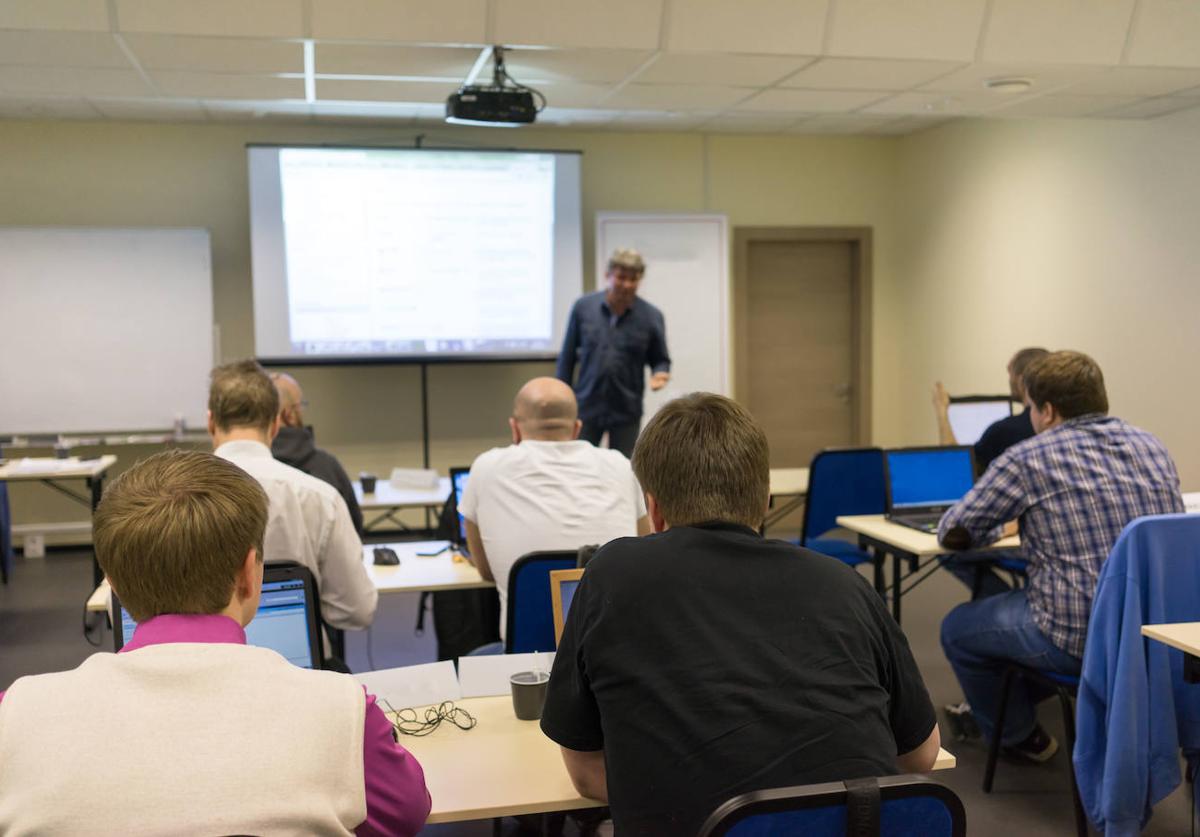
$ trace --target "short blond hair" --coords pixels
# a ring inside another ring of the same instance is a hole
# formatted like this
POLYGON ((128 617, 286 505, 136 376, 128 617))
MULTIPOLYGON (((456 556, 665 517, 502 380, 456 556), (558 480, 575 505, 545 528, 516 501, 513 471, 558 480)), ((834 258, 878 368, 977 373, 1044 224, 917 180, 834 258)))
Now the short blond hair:
POLYGON ((250 427, 267 433, 280 411, 280 397, 275 385, 262 367, 255 360, 243 360, 217 367, 212 370, 208 405, 215 427, 223 433, 235 428, 250 427))
POLYGON ((636 443, 632 461, 633 469, 643 489, 654 497, 666 521, 673 526, 684 526, 716 520, 741 523, 757 530, 762 525, 769 498, 769 450, 765 433, 743 407, 726 397, 709 393, 696 393, 670 401, 649 422, 636 443))
POLYGON ((235 464, 208 453, 172 449, 143 460, 118 477, 104 493, 93 519, 93 540, 97 559, 131 616, 139 622, 161 614, 211 614, 223 611, 231 599, 237 574, 250 548, 256 548, 260 562, 267 521, 268 498, 259 483, 235 464))

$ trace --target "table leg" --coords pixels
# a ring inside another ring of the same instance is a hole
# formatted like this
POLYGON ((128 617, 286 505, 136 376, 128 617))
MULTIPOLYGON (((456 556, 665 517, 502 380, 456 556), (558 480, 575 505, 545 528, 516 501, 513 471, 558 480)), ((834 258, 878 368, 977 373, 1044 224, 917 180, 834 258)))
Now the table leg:
POLYGON ((892 612, 897 625, 901 625, 901 592, 902 570, 902 561, 900 556, 892 552, 892 612))
MULTIPOLYGON (((91 493, 91 507, 93 518, 100 502, 102 496, 103 486, 103 474, 95 477, 89 477, 86 482, 91 493)), ((103 573, 97 560, 93 542, 92 566, 93 564, 93 589, 100 584, 103 578, 103 573)))

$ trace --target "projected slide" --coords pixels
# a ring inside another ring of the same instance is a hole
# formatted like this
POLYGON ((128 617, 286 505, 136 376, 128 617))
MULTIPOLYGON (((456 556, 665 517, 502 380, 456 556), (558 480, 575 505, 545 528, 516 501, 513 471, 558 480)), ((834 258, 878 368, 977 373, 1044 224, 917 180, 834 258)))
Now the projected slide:
POLYGON ((566 183, 562 183, 563 155, 541 152, 420 151, 387 149, 251 148, 256 340, 257 355, 269 357, 417 356, 456 354, 554 354, 557 350, 567 309, 580 288, 579 253, 577 158, 572 154, 566 183))

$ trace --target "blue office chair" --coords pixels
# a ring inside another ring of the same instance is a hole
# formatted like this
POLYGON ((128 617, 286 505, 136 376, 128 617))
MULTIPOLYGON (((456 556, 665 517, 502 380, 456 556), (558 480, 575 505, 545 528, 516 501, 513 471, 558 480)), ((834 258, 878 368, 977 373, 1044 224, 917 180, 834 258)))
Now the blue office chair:
POLYGON ((11 567, 12 559, 11 518, 8 501, 7 486, 5 482, 0 481, 0 578, 4 584, 8 584, 11 567))
POLYGON ((800 542, 801 546, 838 559, 852 566, 873 560, 872 556, 854 543, 836 538, 821 537, 837 527, 836 517, 844 515, 882 514, 885 510, 885 496, 883 451, 879 448, 829 449, 820 452, 812 459, 800 542))
POLYGON ((751 792, 738 796, 719 807, 701 827, 700 837, 780 837, 802 834, 811 837, 841 837, 848 834, 876 834, 882 837, 961 837, 967 832, 964 806, 953 791, 926 778, 914 776, 892 776, 751 792))
POLYGON ((531 552, 518 559, 509 571, 505 645, 505 653, 524 653, 553 650, 556 646, 554 628, 549 575, 552 570, 575 569, 577 560, 577 550, 531 552))

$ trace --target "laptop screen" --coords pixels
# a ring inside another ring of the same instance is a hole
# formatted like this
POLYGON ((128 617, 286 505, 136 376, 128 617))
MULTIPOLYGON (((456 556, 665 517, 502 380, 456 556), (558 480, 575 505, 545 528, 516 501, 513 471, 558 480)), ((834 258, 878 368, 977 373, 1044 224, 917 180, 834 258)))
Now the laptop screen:
POLYGON ((951 402, 948 409, 948 418, 956 440, 959 445, 974 445, 982 436, 985 431, 993 422, 1012 416, 1012 403, 1008 398, 993 400, 978 400, 951 402))
MULTIPOLYGON (((278 581, 264 581, 259 607, 254 619, 245 629, 247 644, 274 650, 298 667, 313 668, 312 641, 309 632, 310 621, 308 612, 305 585, 301 578, 278 581)), ((124 643, 130 640, 137 625, 126 609, 121 607, 121 618, 124 643)))
POLYGON ((560 586, 562 605, 562 615, 564 624, 575 594, 580 582, 578 580, 570 581, 560 581, 560 586))
POLYGON ((466 530, 466 519, 458 509, 461 509, 463 495, 468 481, 469 469, 452 469, 451 476, 459 529, 459 544, 466 544, 467 539, 466 530))
POLYGON ((886 452, 891 504, 891 509, 897 511, 932 506, 948 506, 958 501, 973 485, 973 467, 970 448, 950 448, 938 449, 896 450, 886 452))

